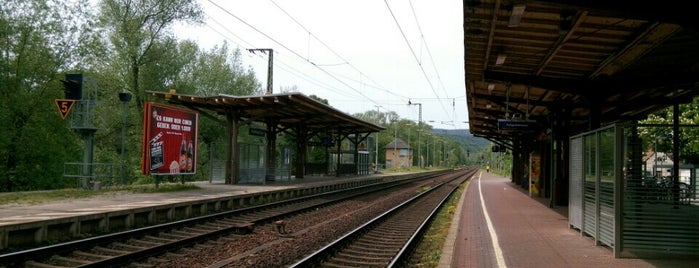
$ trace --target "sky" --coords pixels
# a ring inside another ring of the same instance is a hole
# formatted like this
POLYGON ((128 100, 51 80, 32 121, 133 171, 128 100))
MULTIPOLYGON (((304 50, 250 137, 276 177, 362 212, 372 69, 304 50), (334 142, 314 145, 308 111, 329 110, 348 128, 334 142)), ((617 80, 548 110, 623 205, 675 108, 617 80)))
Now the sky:
POLYGON ((349 114, 361 113, 367 111, 395 112, 403 119, 419 121, 444 129, 468 129, 464 77, 463 14, 462 1, 454 0, 343 0, 200 0, 205 14, 205 24, 198 26, 177 25, 174 30, 178 38, 194 40, 205 50, 226 43, 232 48, 239 48, 242 52, 244 66, 253 69, 262 85, 263 89, 267 88, 268 54, 251 52, 247 49, 273 49, 272 92, 296 91, 308 96, 313 95, 326 99, 336 109, 349 114))

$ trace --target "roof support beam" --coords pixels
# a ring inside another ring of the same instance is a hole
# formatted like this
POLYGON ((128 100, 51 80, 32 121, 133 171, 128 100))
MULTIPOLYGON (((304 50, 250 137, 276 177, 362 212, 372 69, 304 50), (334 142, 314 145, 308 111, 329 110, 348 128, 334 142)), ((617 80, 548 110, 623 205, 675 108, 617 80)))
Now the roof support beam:
POLYGON ((569 94, 579 94, 588 91, 589 88, 585 84, 578 80, 573 80, 553 78, 544 77, 532 75, 526 75, 502 72, 494 71, 484 71, 484 79, 487 81, 497 81, 501 83, 508 83, 526 85, 539 88, 556 91, 569 94))
POLYGON ((609 16, 623 17, 623 18, 671 23, 680 25, 684 27, 698 29, 699 22, 696 18, 696 9, 692 7, 692 2, 681 0, 666 0, 662 2, 629 0, 601 1, 556 0, 537 0, 531 2, 536 2, 544 4, 556 4, 581 10, 596 11, 600 12, 603 11, 609 16))

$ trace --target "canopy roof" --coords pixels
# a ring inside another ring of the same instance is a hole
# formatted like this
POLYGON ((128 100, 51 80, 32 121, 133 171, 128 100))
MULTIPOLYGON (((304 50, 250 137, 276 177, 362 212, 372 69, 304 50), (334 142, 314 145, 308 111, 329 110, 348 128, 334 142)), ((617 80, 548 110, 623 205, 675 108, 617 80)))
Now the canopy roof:
POLYGON ((475 135, 497 139, 511 140, 518 133, 498 130, 498 120, 531 119, 542 132, 554 122, 561 122, 570 133, 578 133, 616 122, 642 119, 650 113, 678 103, 690 102, 699 92, 699 21, 691 1, 670 0, 661 2, 620 0, 613 1, 553 0, 465 0, 464 5, 464 35, 466 90, 470 130, 475 135))
POLYGON ((332 107, 297 92, 254 96, 237 96, 222 94, 205 97, 168 92, 148 91, 152 96, 163 99, 172 104, 184 106, 196 110, 209 110, 221 115, 236 114, 243 120, 258 122, 275 122, 280 125, 290 127, 303 125, 310 130, 326 130, 334 132, 351 133, 366 133, 377 132, 385 128, 359 119, 342 112, 332 107))

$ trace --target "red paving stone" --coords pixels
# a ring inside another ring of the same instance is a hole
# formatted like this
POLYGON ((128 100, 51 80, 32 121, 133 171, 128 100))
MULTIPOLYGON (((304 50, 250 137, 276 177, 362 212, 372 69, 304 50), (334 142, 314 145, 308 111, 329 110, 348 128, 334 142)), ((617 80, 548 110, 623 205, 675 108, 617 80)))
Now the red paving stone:
POLYGON ((440 267, 476 267, 480 268, 499 267, 482 207, 480 187, 484 202, 502 251, 505 267, 624 267, 642 268, 647 267, 699 267, 699 260, 654 260, 623 258, 614 258, 612 248, 596 245, 590 237, 582 236, 578 230, 569 228, 567 213, 567 207, 550 208, 539 200, 531 197, 519 186, 514 184, 507 178, 483 171, 471 180, 462 197, 462 203, 456 214, 459 220, 454 222, 455 231, 450 234, 449 241, 445 245, 440 267))

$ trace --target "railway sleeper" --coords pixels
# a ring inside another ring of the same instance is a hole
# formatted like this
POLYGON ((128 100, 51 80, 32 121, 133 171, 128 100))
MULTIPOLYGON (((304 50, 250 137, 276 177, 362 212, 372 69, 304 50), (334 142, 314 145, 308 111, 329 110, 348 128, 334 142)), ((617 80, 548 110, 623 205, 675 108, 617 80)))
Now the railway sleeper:
POLYGON ((348 247, 351 248, 361 250, 371 249, 380 250, 391 249, 395 249, 397 244, 393 243, 389 244, 385 243, 380 244, 362 240, 363 241, 357 241, 348 247))
POLYGON ((182 239, 188 238, 194 236, 192 233, 188 232, 185 230, 173 230, 167 233, 176 237, 181 240, 182 239))
POLYGON ((93 263, 93 261, 85 260, 60 256, 52 256, 50 260, 49 261, 62 264, 65 264, 69 266, 81 265, 93 263))
POLYGON ((133 244, 139 246, 152 247, 159 246, 163 244, 165 244, 164 243, 152 241, 146 241, 146 240, 131 238, 133 239, 129 239, 128 243, 133 244))
POLYGON ((107 248, 98 246, 91 249, 98 252, 102 252, 110 254, 113 256, 117 256, 127 254, 132 252, 128 251, 120 250, 109 248, 107 248))
POLYGON ((190 235, 186 233, 175 230, 172 230, 172 231, 165 233, 163 233, 159 234, 159 237, 162 237, 168 239, 177 240, 181 240, 190 237, 190 235))
POLYGON ((34 261, 29 261, 25 262, 25 267, 28 268, 63 268, 66 266, 59 266, 43 263, 38 262, 34 261))
POLYGON ((143 237, 143 238, 148 240, 150 241, 154 241, 164 243, 169 243, 177 241, 176 239, 170 239, 159 236, 155 236, 148 235, 143 237))
POLYGON ((149 247, 144 247, 133 245, 128 244, 119 242, 115 243, 113 243, 114 246, 122 249, 134 251, 139 251, 147 249, 149 247))
POLYGON ((235 220, 231 219, 225 218, 223 219, 217 219, 217 220, 213 222, 216 223, 224 225, 232 225, 239 224, 242 222, 240 221, 235 220))
POLYGON ((105 255, 92 253, 78 250, 73 252, 74 255, 84 257, 90 260, 96 260, 94 261, 108 259, 114 256, 115 255, 105 255))
POLYGON ((383 245, 394 244, 402 243, 405 239, 405 234, 401 236, 396 236, 386 237, 382 235, 380 236, 371 236, 363 237, 362 240, 363 242, 367 243, 383 245))
MULTIPOLYGON (((376 261, 368 260, 365 258, 358 258, 360 259, 353 258, 349 259, 343 258, 334 258, 329 262, 339 265, 334 267, 383 267, 387 266, 390 260, 385 260, 376 261)), ((330 263, 325 262, 322 266, 326 266, 330 263)))
POLYGON ((383 251, 379 252, 369 251, 347 250, 343 250, 336 255, 351 258, 358 258, 379 259, 383 259, 387 258, 391 259, 395 256, 395 252, 391 252, 383 251))
POLYGON ((207 233, 208 231, 202 229, 198 226, 196 227, 186 227, 182 228, 182 231, 190 234, 190 236, 193 236, 207 233))
POLYGON ((231 226, 225 226, 209 224, 204 224, 206 225, 201 225, 197 226, 197 229, 199 229, 203 230, 207 232, 211 232, 218 231, 229 227, 231 226))
MULTIPOLYGON (((381 228, 380 231, 384 232, 387 234, 398 234, 415 231, 416 227, 414 224, 406 225, 394 224, 396 225, 393 225, 389 228, 381 228)), ((409 220, 417 222, 418 222, 422 219, 417 218, 419 219, 409 219, 409 220)))

